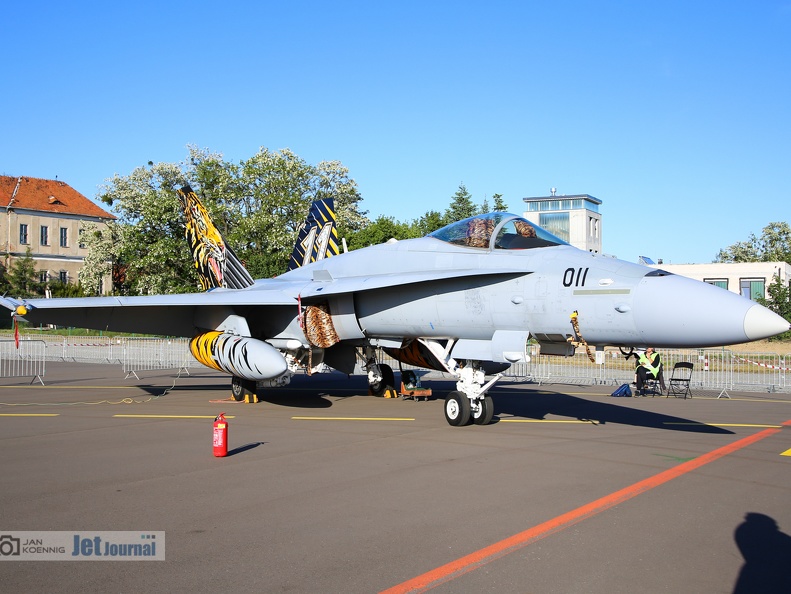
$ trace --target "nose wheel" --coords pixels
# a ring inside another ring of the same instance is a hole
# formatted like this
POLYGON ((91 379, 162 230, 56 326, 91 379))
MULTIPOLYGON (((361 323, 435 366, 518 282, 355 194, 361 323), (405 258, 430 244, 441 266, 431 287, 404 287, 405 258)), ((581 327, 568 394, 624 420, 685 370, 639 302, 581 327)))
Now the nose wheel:
POLYGON ((468 361, 454 372, 457 377, 457 390, 449 393, 445 402, 445 416, 448 423, 453 426, 467 425, 471 422, 477 425, 488 425, 493 419, 493 399, 486 393, 500 378, 502 374, 496 374, 492 379, 485 383, 485 374, 482 365, 477 361, 468 361))
POLYGON ((448 423, 452 426, 463 426, 469 423, 471 416, 471 407, 469 398, 463 392, 453 391, 448 394, 445 401, 445 417, 448 423))
POLYGON ((493 415, 493 399, 487 395, 482 398, 478 399, 478 401, 472 405, 471 417, 474 424, 479 425, 486 425, 491 422, 493 415))

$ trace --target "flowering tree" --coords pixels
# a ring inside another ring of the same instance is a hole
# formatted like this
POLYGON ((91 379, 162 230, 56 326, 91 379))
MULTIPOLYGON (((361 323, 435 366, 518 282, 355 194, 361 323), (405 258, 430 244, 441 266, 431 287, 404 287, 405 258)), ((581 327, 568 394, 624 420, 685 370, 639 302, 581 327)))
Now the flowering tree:
POLYGON ((266 277, 284 272, 299 229, 314 199, 330 197, 334 199, 340 229, 354 231, 367 224, 365 213, 359 211, 360 196, 355 182, 339 162, 333 161, 310 165, 287 149, 274 152, 262 147, 253 157, 238 163, 227 162, 221 154, 190 146, 188 158, 180 163, 152 163, 135 169, 129 176, 114 176, 101 188, 100 199, 107 204, 118 218, 104 233, 87 227, 83 235, 89 252, 81 279, 87 290, 95 292, 98 280, 111 266, 115 277, 113 292, 125 294, 179 293, 199 290, 198 278, 184 237, 185 225, 176 190, 187 183, 197 192, 218 228, 254 277, 266 277))

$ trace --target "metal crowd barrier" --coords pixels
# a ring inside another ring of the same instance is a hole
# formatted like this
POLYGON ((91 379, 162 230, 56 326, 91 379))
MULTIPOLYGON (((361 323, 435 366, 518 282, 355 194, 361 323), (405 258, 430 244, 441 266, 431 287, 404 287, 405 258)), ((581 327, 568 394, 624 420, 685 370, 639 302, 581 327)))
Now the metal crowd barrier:
POLYGON ((179 376, 183 373, 189 374, 188 368, 194 360, 189 351, 188 345, 189 340, 185 338, 158 339, 152 338, 122 338, 122 354, 123 368, 126 378, 133 376, 139 379, 137 371, 169 369, 178 369, 179 376))
POLYGON ((37 380, 44 386, 43 377, 45 373, 46 351, 46 343, 41 340, 20 340, 17 346, 15 339, 0 339, 0 378, 19 377, 32 377, 31 384, 37 380))
MULTIPOLYGON (((777 392, 791 392, 791 356, 766 353, 738 353, 725 349, 658 349, 663 365, 665 384, 669 381, 674 365, 678 362, 691 362, 694 366, 691 383, 691 390, 701 392, 718 392, 722 395, 727 395, 727 390, 777 392)), ((577 352, 573 357, 567 358, 541 355, 534 352, 529 362, 512 365, 505 373, 506 377, 542 383, 606 384, 615 385, 634 382, 635 358, 626 359, 618 350, 606 349, 595 354, 596 362, 591 362, 586 352, 577 352)))
MULTIPOLYGON (((0 337, 2 343, 0 377, 30 376, 40 380, 44 376, 44 360, 121 364, 126 377, 136 376, 139 371, 177 369, 180 373, 189 373, 188 368, 202 366, 190 355, 187 338, 154 338, 36 335, 21 336, 19 352, 15 347, 13 337, 10 333, 0 337)), ((694 393, 716 392, 724 396, 729 390, 777 393, 791 393, 791 356, 771 353, 739 353, 722 348, 718 349, 659 349, 664 368, 665 383, 669 381, 675 362, 686 361, 694 364, 691 386, 694 393)), ((540 383, 620 385, 634 381, 635 358, 625 359, 618 349, 606 349, 595 353, 595 362, 591 362, 583 350, 568 358, 543 355, 532 345, 529 350, 530 362, 512 365, 504 374, 505 378, 540 383)), ((380 360, 398 369, 398 362, 381 353, 380 360)), ((403 369, 421 369, 404 364, 403 369)))

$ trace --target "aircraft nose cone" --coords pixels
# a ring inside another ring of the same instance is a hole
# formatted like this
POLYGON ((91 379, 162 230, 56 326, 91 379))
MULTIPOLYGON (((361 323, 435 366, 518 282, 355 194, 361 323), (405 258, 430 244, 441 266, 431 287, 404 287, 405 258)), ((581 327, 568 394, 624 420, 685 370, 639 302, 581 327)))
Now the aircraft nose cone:
POLYGON ((663 347, 706 347, 736 344, 768 338, 789 329, 789 323, 780 316, 763 306, 730 291, 678 275, 644 277, 635 291, 633 302, 634 320, 642 343, 663 347))
POLYGON ((791 324, 779 315, 760 305, 756 304, 747 311, 744 318, 744 330, 746 335, 750 341, 758 340, 771 337, 791 329, 791 324))

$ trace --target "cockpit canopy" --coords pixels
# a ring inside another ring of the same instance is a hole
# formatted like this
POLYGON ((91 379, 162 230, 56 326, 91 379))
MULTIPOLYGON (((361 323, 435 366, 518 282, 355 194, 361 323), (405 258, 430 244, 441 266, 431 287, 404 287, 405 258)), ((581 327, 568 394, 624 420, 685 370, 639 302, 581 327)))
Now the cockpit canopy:
POLYGON ((428 235, 429 236, 452 244, 477 248, 518 250, 569 244, 539 226, 516 215, 508 213, 496 212, 468 218, 448 225, 428 235))

